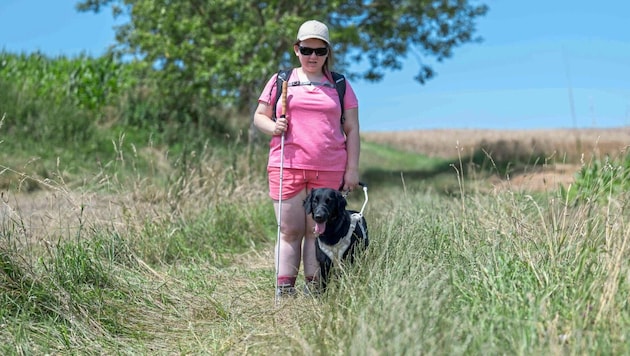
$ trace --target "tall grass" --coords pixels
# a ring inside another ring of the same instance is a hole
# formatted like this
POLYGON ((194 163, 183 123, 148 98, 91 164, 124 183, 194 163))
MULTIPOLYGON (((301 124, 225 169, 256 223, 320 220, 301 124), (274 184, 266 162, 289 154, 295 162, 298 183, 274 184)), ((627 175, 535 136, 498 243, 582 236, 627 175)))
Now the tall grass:
MULTIPOLYGON (((208 147, 167 158, 165 153, 152 148, 137 149, 121 140, 114 141, 115 159, 103 163, 93 175, 75 179, 84 183, 68 185, 61 174, 51 179, 21 172, 18 179, 35 181, 42 189, 38 194, 25 194, 18 184, 8 184, 9 190, 3 191, 0 212, 0 296, 0 351, 4 354, 24 354, 54 352, 145 353, 176 348, 185 354, 196 348, 188 340, 179 345, 163 345, 169 338, 163 335, 183 335, 199 317, 203 324, 222 318, 227 312, 213 300, 214 281, 207 278, 209 271, 228 264, 233 254, 267 243, 273 216, 272 206, 259 202, 266 198, 260 187, 263 167, 245 167, 249 160, 242 147, 208 147), (178 278, 180 269, 186 278, 178 278), (260 177, 249 183, 252 176, 260 177)), ((18 170, 3 165, 2 175, 13 175, 18 170)), ((63 162, 56 162, 63 171, 63 162)))
MULTIPOLYGON (((629 354, 630 320, 630 231, 627 189, 609 189, 614 179, 587 179, 565 191, 555 190, 535 194, 514 189, 483 190, 473 188, 478 183, 467 176, 453 177, 452 182, 460 181, 459 195, 446 195, 412 180, 431 179, 432 174, 399 177, 403 166, 381 174, 379 183, 369 184, 370 201, 366 211, 372 245, 357 265, 345 269, 322 298, 302 296, 284 301, 276 308, 273 301, 273 248, 276 224, 264 181, 265 149, 247 151, 240 142, 201 145, 173 154, 153 146, 137 147, 120 137, 113 141, 115 156, 73 183, 25 174, 45 188, 38 194, 26 194, 11 189, 4 192, 0 212, 0 350, 4 354, 357 354, 629 354), (580 199, 594 192, 609 192, 598 199, 580 199)), ((416 156, 414 160, 404 159, 406 171, 431 173, 431 167, 446 175, 441 164, 434 165, 416 156)), ((608 174, 594 164, 589 178, 608 174)), ((352 193, 349 205, 361 204, 363 196, 352 193)), ((364 166, 373 164, 368 154, 362 158, 364 166)), ((617 173, 628 167, 614 161, 617 173)))
POLYGON ((372 245, 360 266, 348 272, 321 301, 311 321, 302 326, 303 337, 287 346, 295 352, 311 351, 318 354, 628 354, 630 311, 628 299, 630 284, 630 232, 627 209, 622 203, 628 196, 615 197, 608 206, 571 206, 554 194, 542 203, 530 196, 515 194, 509 191, 487 196, 467 196, 465 203, 423 194, 414 194, 379 202, 378 210, 370 209, 372 245))

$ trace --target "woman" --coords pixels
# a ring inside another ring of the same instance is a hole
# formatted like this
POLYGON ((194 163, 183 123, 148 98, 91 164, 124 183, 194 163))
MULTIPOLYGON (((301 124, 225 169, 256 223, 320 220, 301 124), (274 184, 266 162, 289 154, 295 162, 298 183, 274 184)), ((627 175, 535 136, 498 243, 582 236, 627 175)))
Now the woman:
POLYGON ((268 169, 269 193, 274 202, 275 213, 277 218, 281 207, 280 235, 276 246, 277 296, 295 294, 295 286, 301 260, 304 266, 305 292, 316 292, 319 284, 318 277, 319 266, 315 254, 314 220, 304 212, 303 203, 310 189, 324 187, 347 190, 352 190, 358 185, 359 179, 358 167, 360 146, 358 112, 358 101, 350 84, 346 82, 346 93, 344 97, 344 108, 341 108, 339 99, 330 70, 332 49, 327 26, 319 21, 312 20, 301 24, 293 50, 301 65, 292 70, 288 83, 298 82, 302 84, 288 87, 286 117, 281 117, 282 104, 277 102, 276 115, 272 115, 276 94, 276 74, 268 81, 259 99, 259 103, 254 115, 254 124, 260 131, 271 136, 268 169), (279 198, 281 162, 281 137, 285 135, 282 185, 282 197, 279 198), (340 118, 344 109, 343 124, 340 118))

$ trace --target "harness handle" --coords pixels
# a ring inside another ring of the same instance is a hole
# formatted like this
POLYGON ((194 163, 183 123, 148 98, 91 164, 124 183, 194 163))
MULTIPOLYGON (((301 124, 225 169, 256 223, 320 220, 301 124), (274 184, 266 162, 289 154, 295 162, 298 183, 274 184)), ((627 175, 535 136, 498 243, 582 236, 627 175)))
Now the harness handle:
POLYGON ((360 182, 359 184, 362 186, 362 191, 363 189, 365 199, 359 214, 362 216, 363 216, 363 212, 368 202, 368 195, 367 191, 368 191, 367 185, 364 184, 360 182))
MULTIPOLYGON (((362 182, 357 183, 361 186, 364 193, 365 200, 359 213, 362 217, 363 216, 363 212, 367 204, 368 200, 368 193, 367 195, 368 188, 366 184, 362 182)), ((344 198, 345 200, 351 191, 347 190, 341 193, 344 198)))
MULTIPOLYGON (((342 196, 346 199, 350 192, 350 190, 345 190, 343 191, 342 192, 342 196)), ((365 190, 367 189, 367 185, 363 182, 359 181, 358 185, 360 186, 365 190)), ((344 182, 342 182, 340 187, 339 190, 340 190, 343 188, 344 182)))

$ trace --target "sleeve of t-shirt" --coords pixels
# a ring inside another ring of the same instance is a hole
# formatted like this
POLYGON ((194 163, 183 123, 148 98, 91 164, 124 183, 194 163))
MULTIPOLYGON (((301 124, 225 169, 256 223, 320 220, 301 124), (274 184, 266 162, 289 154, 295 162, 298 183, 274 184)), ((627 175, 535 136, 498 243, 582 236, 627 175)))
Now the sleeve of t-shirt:
POLYGON ((268 105, 273 105, 274 101, 275 102, 277 86, 276 84, 277 80, 277 72, 269 80, 266 84, 258 100, 259 103, 264 103, 268 105))
POLYGON ((346 80, 346 90, 344 98, 344 109, 351 109, 358 108, 358 99, 352 87, 347 79, 346 80))

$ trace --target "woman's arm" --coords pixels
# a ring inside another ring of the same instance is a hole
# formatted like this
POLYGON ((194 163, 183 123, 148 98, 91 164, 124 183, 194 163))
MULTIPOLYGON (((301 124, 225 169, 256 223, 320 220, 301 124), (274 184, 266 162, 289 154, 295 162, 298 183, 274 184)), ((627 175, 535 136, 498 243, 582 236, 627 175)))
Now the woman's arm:
POLYGON ((343 190, 352 190, 359 184, 359 168, 360 146, 359 124, 358 115, 358 108, 354 108, 352 109, 347 109, 344 114, 345 118, 343 128, 346 135, 346 141, 347 159, 346 170, 344 176, 344 185, 343 190))
POLYGON ((264 102, 259 102, 253 117, 254 124, 259 130, 265 134, 270 135, 279 135, 287 129, 288 122, 286 118, 277 118, 275 122, 271 119, 272 113, 272 107, 264 102))

